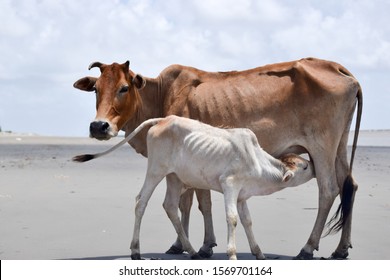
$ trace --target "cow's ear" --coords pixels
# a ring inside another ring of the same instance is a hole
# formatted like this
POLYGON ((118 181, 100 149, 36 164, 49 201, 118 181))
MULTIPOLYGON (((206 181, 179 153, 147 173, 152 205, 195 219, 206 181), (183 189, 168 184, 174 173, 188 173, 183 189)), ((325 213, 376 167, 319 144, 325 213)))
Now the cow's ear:
POLYGON ((144 88, 146 84, 146 80, 139 74, 136 74, 132 81, 135 86, 139 89, 140 89, 144 88))
POLYGON ((291 170, 287 170, 285 174, 284 173, 282 181, 285 182, 289 181, 294 175, 294 174, 291 170))
POLYGON ((80 90, 86 91, 90 92, 95 90, 95 84, 97 80, 97 78, 93 77, 85 77, 76 81, 73 85, 76 88, 80 90))

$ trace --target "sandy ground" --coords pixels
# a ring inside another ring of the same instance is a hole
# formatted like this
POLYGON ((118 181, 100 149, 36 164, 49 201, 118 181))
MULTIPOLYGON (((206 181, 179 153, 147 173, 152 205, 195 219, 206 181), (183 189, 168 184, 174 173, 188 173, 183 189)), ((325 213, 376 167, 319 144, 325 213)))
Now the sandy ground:
MULTIPOLYGON (((102 151, 121 139, 102 143, 95 140, 83 138, 55 138, 2 133, 0 137, 0 259, 128 259, 130 254, 129 246, 133 227, 135 198, 143 183, 147 160, 136 153, 127 145, 104 158, 82 164, 71 162, 72 155, 102 151)), ((352 237, 353 247, 350 251, 350 259, 362 260, 390 259, 390 131, 371 131, 362 133, 353 172, 359 185, 354 212, 352 237)), ((297 188, 288 189, 265 197, 253 197, 249 201, 255 235, 264 253, 271 259, 289 259, 297 254, 308 238, 316 216, 318 190, 313 180, 297 188)), ((141 250, 144 258, 189 259, 188 255, 172 256, 164 254, 176 237, 172 226, 162 207, 165 190, 165 181, 156 190, 145 213, 141 234, 141 250)), ((218 246, 214 248, 214 259, 226 259, 226 226, 222 195, 218 193, 212 193, 214 222, 218 246)), ((190 225, 190 240, 195 248, 200 248, 203 238, 203 221, 195 200, 190 225)), ((336 248, 339 238, 338 234, 322 238, 316 257, 328 257, 336 248)), ((252 259, 243 228, 238 225, 237 246, 239 259, 252 259)))

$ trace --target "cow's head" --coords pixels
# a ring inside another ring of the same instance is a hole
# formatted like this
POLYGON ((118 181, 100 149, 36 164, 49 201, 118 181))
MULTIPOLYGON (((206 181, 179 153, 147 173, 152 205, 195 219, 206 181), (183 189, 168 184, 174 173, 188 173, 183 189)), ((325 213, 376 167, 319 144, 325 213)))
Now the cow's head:
POLYGON ((90 137, 102 140, 107 140, 117 135, 129 119, 136 116, 141 105, 141 99, 138 90, 145 86, 145 81, 142 76, 134 74, 129 68, 129 61, 122 64, 114 63, 110 65, 103 64, 99 62, 94 62, 89 66, 89 70, 94 67, 99 67, 101 74, 99 78, 86 76, 80 79, 74 83, 74 87, 81 90, 90 92, 95 91, 96 95, 96 107, 97 113, 94 121, 90 125, 90 137))

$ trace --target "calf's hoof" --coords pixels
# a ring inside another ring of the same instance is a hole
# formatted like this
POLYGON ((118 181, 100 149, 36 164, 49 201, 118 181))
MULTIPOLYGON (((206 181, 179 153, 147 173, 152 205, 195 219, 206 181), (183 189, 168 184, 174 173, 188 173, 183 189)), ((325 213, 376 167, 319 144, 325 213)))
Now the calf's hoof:
POLYGON ((297 260, 312 260, 313 258, 313 253, 308 253, 306 252, 302 249, 299 254, 295 257, 292 259, 297 260))
POLYGON ((141 255, 138 253, 134 254, 132 254, 131 257, 132 260, 141 260, 141 255))
POLYGON ((184 250, 180 248, 173 245, 164 253, 169 254, 171 254, 176 255, 181 254, 185 251, 184 250))

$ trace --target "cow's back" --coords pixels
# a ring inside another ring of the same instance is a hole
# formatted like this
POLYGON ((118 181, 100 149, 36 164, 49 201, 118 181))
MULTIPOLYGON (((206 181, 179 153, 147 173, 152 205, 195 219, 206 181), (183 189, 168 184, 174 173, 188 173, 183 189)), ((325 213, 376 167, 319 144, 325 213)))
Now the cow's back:
MULTIPOLYGON (((220 72, 207 72, 188 67, 176 66, 166 70, 164 80, 169 82, 162 87, 166 89, 166 94, 164 110, 166 115, 173 114, 199 120, 214 126, 227 127, 246 127, 251 129, 257 136, 262 147, 273 155, 279 155, 291 147, 306 147, 307 135, 312 135, 319 131, 337 129, 337 127, 344 129, 345 125, 338 123, 346 119, 345 114, 353 110, 355 104, 354 100, 359 86, 357 82, 347 70, 337 63, 315 59, 303 59, 298 61, 268 65, 244 71, 220 72)), ((339 131, 333 133, 343 133, 339 131)))

